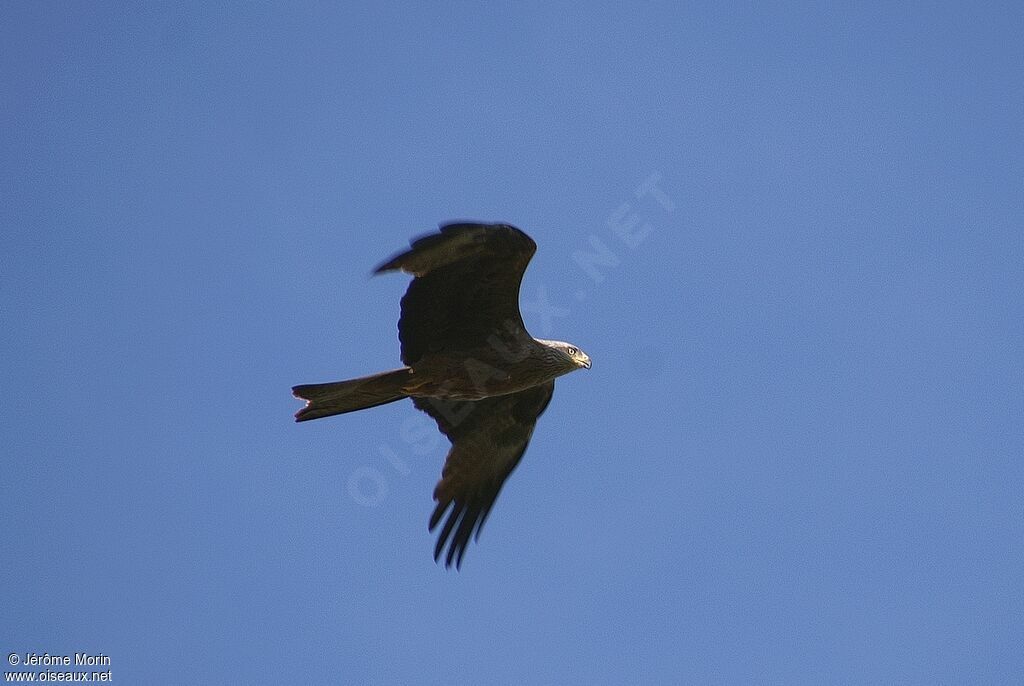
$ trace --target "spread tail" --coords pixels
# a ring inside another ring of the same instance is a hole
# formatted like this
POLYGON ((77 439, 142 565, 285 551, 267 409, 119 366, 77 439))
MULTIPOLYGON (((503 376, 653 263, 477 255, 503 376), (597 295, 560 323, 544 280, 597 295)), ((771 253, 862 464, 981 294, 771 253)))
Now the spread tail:
POLYGON ((383 405, 407 397, 402 388, 409 380, 411 369, 406 367, 401 369, 350 380, 318 384, 296 385, 292 390, 294 397, 308 401, 306 406, 295 414, 296 422, 305 421, 383 405))

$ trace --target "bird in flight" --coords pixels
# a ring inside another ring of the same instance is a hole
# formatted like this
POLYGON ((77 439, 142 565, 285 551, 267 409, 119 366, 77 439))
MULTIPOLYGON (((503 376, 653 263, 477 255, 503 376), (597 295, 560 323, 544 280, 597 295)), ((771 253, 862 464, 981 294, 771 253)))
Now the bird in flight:
POLYGON ((447 514, 434 550, 435 562, 448 546, 444 565, 459 568, 471 537, 477 537, 503 485, 524 454, 538 418, 550 402, 555 378, 592 364, 589 357, 574 344, 534 338, 526 331, 519 308, 520 283, 537 244, 521 230, 506 224, 452 223, 440 226, 440 231, 411 240, 411 248, 380 265, 374 273, 400 270, 414 276, 402 300, 398 327, 403 367, 357 379, 292 387, 293 395, 307 403, 294 417, 300 422, 378 406, 410 397, 415 407, 431 416, 452 445, 433 495, 436 504, 428 526, 432 532, 447 514))

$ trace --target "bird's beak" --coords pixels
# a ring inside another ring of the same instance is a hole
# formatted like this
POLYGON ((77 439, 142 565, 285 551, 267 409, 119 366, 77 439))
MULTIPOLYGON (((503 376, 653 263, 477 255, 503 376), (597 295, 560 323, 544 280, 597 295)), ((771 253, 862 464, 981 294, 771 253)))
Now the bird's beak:
POLYGON ((582 366, 587 369, 591 369, 591 361, 589 357, 588 357, 581 361, 582 366))

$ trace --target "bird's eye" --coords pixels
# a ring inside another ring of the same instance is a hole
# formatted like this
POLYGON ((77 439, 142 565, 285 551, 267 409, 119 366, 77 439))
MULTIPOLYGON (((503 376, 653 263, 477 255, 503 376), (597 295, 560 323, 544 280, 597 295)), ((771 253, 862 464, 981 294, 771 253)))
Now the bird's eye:
POLYGON ((567 352, 571 355, 576 355, 578 352, 577 348, 571 346, 567 348, 567 352))

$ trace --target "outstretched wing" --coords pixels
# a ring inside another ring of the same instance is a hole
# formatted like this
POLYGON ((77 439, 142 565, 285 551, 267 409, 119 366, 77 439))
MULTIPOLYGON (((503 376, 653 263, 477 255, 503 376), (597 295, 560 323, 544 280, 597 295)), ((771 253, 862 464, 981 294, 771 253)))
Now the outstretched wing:
POLYGON ((454 223, 440 226, 440 232, 413 239, 410 250, 397 255, 377 268, 376 273, 400 269, 415 276, 401 302, 399 333, 402 362, 413 367, 425 354, 441 351, 464 352, 482 348, 492 334, 517 335, 526 334, 519 308, 519 289, 523 274, 537 247, 530 237, 513 226, 500 224, 454 223))
POLYGON ((432 532, 447 512, 447 518, 440 532, 434 554, 437 561, 447 544, 446 565, 459 567, 471 537, 479 533, 505 481, 520 461, 531 437, 538 417, 546 408, 552 396, 554 381, 512 394, 492 397, 477 401, 449 401, 433 398, 413 398, 414 405, 436 420, 439 428, 453 443, 434 493, 437 505, 430 519, 429 528, 432 532))

